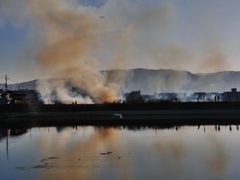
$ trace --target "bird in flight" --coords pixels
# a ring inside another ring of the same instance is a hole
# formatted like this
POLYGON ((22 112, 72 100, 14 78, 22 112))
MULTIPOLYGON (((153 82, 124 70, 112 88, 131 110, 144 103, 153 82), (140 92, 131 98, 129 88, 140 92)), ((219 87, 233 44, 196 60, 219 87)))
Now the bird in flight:
POLYGON ((104 16, 100 16, 100 18, 104 18, 104 16))
POLYGON ((122 118, 122 114, 116 113, 114 113, 113 116, 114 118, 116 116, 122 118))

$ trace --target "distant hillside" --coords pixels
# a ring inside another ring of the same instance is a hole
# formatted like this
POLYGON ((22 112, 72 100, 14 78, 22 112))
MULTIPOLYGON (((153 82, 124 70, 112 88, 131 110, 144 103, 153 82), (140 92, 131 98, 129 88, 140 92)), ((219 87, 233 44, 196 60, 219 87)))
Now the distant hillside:
MULTIPOLYGON (((8 89, 11 90, 27 89, 33 90, 31 89, 36 89, 36 84, 37 80, 33 80, 31 81, 18 83, 16 84, 8 84, 8 89)), ((5 85, 4 84, 0 84, 0 89, 5 89, 5 85)))
MULTIPOLYGON (((122 88, 119 88, 125 92, 128 92, 137 90, 141 90, 142 94, 152 94, 155 92, 199 92, 203 91, 208 92, 217 92, 230 91, 232 87, 240 88, 240 72, 228 71, 213 73, 209 73, 205 74, 203 73, 195 74, 185 71, 167 70, 161 69, 157 70, 145 69, 132 69, 130 70, 117 70, 101 71, 100 73, 106 75, 106 83, 116 83, 122 88)), ((32 81, 19 83, 20 84, 14 84, 8 85, 8 88, 12 90, 25 89, 36 89, 36 85, 37 79, 32 81)), ((1 89, 5 86, 0 83, 1 89)))
POLYGON ((116 77, 125 75, 124 81, 119 80, 118 82, 125 91, 141 90, 143 95, 148 93, 152 94, 155 92, 202 92, 200 91, 209 92, 217 92, 230 91, 232 87, 240 88, 240 72, 228 71, 214 73, 210 73, 204 74, 205 73, 194 74, 187 71, 166 70, 162 69, 158 70, 140 69, 134 69, 130 70, 122 70, 102 71, 107 74, 109 82, 117 82, 118 79, 116 77))

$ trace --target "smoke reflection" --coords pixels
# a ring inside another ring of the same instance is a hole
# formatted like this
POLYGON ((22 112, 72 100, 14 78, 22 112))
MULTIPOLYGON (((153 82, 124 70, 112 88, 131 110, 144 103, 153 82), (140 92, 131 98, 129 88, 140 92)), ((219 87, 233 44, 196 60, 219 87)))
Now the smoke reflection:
MULTIPOLYGON (((120 152, 124 152, 124 146, 120 146, 118 142, 119 141, 115 134, 117 129, 111 128, 98 127, 93 129, 89 127, 83 127, 77 132, 82 131, 82 134, 78 134, 74 129, 62 129, 57 137, 45 139, 45 135, 38 139, 38 145, 40 149, 43 156, 55 156, 59 157, 57 164, 51 164, 55 167, 63 166, 73 168, 74 173, 68 174, 72 178, 95 179, 97 175, 99 170, 101 171, 101 167, 106 165, 107 167, 108 161, 113 168, 119 164, 127 164, 128 160, 126 158, 122 158, 120 163, 118 160, 120 160, 121 154, 117 154, 120 152), (56 147, 56 143, 53 143, 52 140, 59 142, 57 149, 56 147), (64 153, 65 157, 59 156, 59 155, 64 153), (76 172, 75 168, 80 169, 76 172), (74 137, 72 133, 74 133, 74 137), (113 153, 106 153, 111 152, 113 153)), ((123 167, 118 170, 116 176, 120 178, 128 177, 129 171, 128 167, 123 167)), ((61 174, 57 175, 55 172, 49 171, 44 174, 45 179, 50 177, 55 178, 57 177, 60 178, 63 176, 61 174)))
POLYGON ((209 140, 208 144, 206 144, 205 148, 202 148, 202 153, 203 151, 202 157, 204 162, 210 169, 212 171, 217 172, 215 173, 219 176, 217 177, 222 177, 222 176, 228 169, 230 162, 231 158, 230 154, 228 154, 226 147, 223 141, 214 134, 213 133, 209 133, 207 134, 208 138, 207 139, 209 140), (206 152, 215 152, 211 155, 206 152))
POLYGON ((113 171, 115 172, 113 177, 118 178, 126 178, 139 177, 133 173, 134 167, 138 168, 146 166, 139 175, 159 169, 155 174, 160 177, 167 174, 175 178, 185 177, 185 173, 194 167, 186 167, 184 162, 192 163, 199 166, 202 162, 204 166, 211 169, 206 172, 220 178, 227 170, 231 159, 226 149, 225 144, 220 134, 214 132, 216 128, 218 133, 222 128, 218 125, 216 126, 194 126, 190 127, 184 126, 159 127, 153 126, 127 126, 123 127, 119 126, 113 127, 85 127, 59 128, 57 137, 53 128, 44 130, 49 133, 43 133, 38 139, 37 144, 40 150, 41 156, 47 159, 50 157, 58 157, 53 161, 52 159, 46 160, 48 168, 54 167, 55 171, 44 171, 44 178, 61 178, 61 173, 56 173, 62 168, 71 169, 72 173, 68 176, 72 178, 81 178, 94 179, 104 174, 107 176, 113 171), (152 166, 152 169, 147 168, 152 166), (204 130, 206 127, 206 133, 204 130))

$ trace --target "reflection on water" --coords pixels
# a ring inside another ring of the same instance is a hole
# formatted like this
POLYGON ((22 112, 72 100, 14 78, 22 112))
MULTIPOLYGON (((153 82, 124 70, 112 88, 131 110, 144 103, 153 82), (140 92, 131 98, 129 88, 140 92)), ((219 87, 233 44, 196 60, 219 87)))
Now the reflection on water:
POLYGON ((174 126, 170 127, 146 126, 134 126, 98 127, 88 126, 60 127, 50 127, 26 129, 0 129, 0 175, 6 179, 95 179, 191 179, 236 179, 240 176, 238 169, 240 158, 238 154, 240 149, 240 145, 238 141, 240 134, 238 125, 225 126, 221 125, 209 126, 202 126, 174 126))

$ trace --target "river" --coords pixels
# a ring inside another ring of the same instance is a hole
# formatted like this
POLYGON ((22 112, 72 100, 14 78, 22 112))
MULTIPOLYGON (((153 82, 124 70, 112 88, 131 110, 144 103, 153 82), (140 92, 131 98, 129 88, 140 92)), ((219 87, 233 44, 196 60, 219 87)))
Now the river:
POLYGON ((59 179, 127 179, 202 179, 239 179, 240 175, 239 167, 240 163, 240 142, 239 144, 240 134, 239 127, 235 125, 229 126, 224 126, 194 126, 164 127, 118 126, 114 127, 92 126, 59 127, 36 127, 28 129, 0 129, 0 173, 1 179, 59 179))

